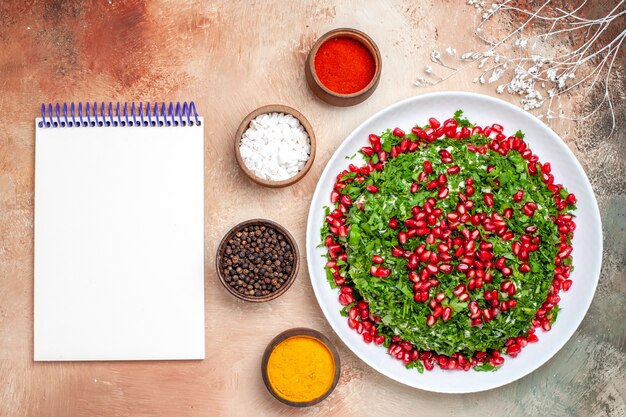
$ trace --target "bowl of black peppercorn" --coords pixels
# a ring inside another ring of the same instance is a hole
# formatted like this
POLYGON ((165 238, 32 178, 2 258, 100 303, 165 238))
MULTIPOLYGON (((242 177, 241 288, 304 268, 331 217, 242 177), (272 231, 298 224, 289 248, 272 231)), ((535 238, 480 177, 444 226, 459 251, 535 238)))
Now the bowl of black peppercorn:
POLYGON ((218 247, 216 259, 216 267, 218 276, 222 284, 231 294, 240 299, 251 302, 261 302, 273 300, 287 291, 295 279, 299 269, 299 252, 295 240, 284 227, 272 221, 263 219, 253 219, 241 223, 233 227, 223 238, 218 247))

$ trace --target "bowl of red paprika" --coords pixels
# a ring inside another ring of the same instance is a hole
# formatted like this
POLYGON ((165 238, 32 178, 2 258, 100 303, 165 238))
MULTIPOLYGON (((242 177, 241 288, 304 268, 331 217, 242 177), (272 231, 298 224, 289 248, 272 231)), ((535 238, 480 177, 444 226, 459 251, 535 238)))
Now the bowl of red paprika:
POLYGON ((360 103, 370 97, 375 90, 379 82, 382 65, 382 61, 379 49, 371 38, 363 32, 349 28, 333 29, 319 38, 312 47, 305 65, 305 71, 307 83, 314 94, 323 101, 336 106, 350 106, 360 103))

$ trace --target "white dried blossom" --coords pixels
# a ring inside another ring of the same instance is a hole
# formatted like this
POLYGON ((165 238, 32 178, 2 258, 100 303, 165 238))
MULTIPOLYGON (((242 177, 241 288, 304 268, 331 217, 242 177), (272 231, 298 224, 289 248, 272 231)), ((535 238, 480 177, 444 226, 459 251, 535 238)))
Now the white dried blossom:
POLYGON ((504 73, 504 69, 500 68, 495 68, 497 69, 494 69, 490 77, 487 81, 487 83, 492 83, 499 80, 504 73))
POLYGON ((431 54, 430 58, 432 62, 441 64, 441 56, 440 52, 436 51, 432 51, 431 54))
POLYGON ((428 81, 423 77, 419 76, 419 78, 418 76, 414 82, 414 85, 418 87, 424 87, 428 85, 431 85, 432 83, 428 81))
POLYGON ((519 47, 523 49, 526 48, 528 41, 528 39, 523 37, 519 37, 521 38, 516 39, 514 43, 514 45, 519 47))
MULTIPOLYGON (((478 16, 482 18, 474 26, 474 35, 486 44, 485 51, 468 51, 458 55, 456 50, 451 46, 446 47, 444 54, 461 61, 475 64, 483 73, 473 79, 474 83, 495 83, 500 81, 495 89, 497 94, 502 94, 506 91, 510 94, 519 96, 522 107, 527 110, 537 109, 547 102, 547 114, 549 118, 555 117, 552 99, 563 94, 571 95, 570 90, 579 86, 590 89, 601 83, 605 91, 605 98, 599 106, 608 104, 615 125, 615 117, 609 91, 610 86, 607 82, 612 71, 617 71, 612 64, 626 46, 626 30, 618 28, 617 35, 600 45, 593 44, 599 40, 594 34, 607 32, 607 27, 619 21, 626 11, 615 6, 607 15, 592 19, 588 18, 580 13, 585 2, 568 12, 550 4, 550 0, 529 4, 530 9, 525 12, 528 18, 511 33, 504 33, 492 40, 481 33, 486 20, 493 19, 495 14, 519 13, 520 9, 508 0, 498 0, 487 3, 483 0, 466 0, 466 4, 475 8, 478 16), (575 36, 581 34, 584 44, 563 55, 559 37, 575 36), (502 53, 516 47, 516 57, 510 58, 502 53), (579 82, 571 82, 580 71, 586 71, 579 82), (591 70, 585 67, 592 62, 599 66, 591 70), (550 25, 533 25, 539 20, 550 25), (543 9, 547 6, 546 10, 553 9, 547 15, 543 9), (510 81, 505 81, 510 74, 510 81)), ((432 51, 430 61, 454 71, 435 82, 417 79, 416 84, 436 84, 446 80, 469 65, 454 68, 443 63, 442 52, 432 51)), ((426 74, 434 74, 434 70, 428 65, 425 70, 426 74)), ((558 117, 564 117, 563 109, 559 109, 558 117)), ((620 5, 626 1, 620 0, 620 5)))
POLYGON ((557 72, 556 68, 549 68, 546 72, 546 76, 549 81, 554 82, 557 80, 557 72))

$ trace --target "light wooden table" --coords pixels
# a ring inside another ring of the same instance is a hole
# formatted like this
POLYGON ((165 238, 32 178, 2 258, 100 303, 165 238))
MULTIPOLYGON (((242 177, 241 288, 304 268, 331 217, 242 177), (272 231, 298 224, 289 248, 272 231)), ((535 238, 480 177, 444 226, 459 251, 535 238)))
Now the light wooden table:
MULTIPOLYGON (((304 262, 294 286, 276 301, 256 305, 237 301, 220 286, 213 265, 218 241, 232 225, 251 217, 265 217, 280 222, 292 232, 304 254, 306 218, 311 196, 324 165, 344 137, 363 120, 392 102, 427 91, 411 84, 429 61, 432 48, 471 48, 476 41, 470 33, 472 9, 454 1, 206 1, 66 1, 2 2, 0 13, 0 416, 274 416, 278 415, 395 416, 499 415, 624 416, 624 319, 606 320, 624 312, 624 184, 619 167, 623 169, 625 137, 590 144, 578 141, 574 125, 560 122, 551 125, 572 147, 587 169, 599 195, 607 239, 605 267, 596 299, 581 328, 563 350, 539 370, 517 382, 489 392, 469 395, 440 395, 409 388, 376 373, 346 349, 327 324, 315 300, 304 262), (34 118, 41 102, 110 100, 133 101, 194 99, 206 121, 206 360, 177 362, 33 363, 32 356, 34 118), (262 189, 245 178, 234 161, 233 135, 241 119, 252 109, 273 102, 297 107, 311 121, 319 142, 315 164, 304 179, 292 187, 276 190, 262 189), (289 408, 273 399, 262 384, 259 365, 264 347, 275 334, 296 325, 320 329, 337 344, 343 363, 341 380, 333 395, 317 406, 304 410, 289 408), (316 37, 335 27, 355 27, 368 33, 379 45, 384 61, 381 83, 370 100, 350 108, 335 108, 318 101, 306 87, 303 66, 308 51, 316 37), (602 150, 619 156, 602 171, 595 162, 605 161, 602 150)), ((435 88, 495 93, 471 82, 476 73, 469 70, 435 88)))

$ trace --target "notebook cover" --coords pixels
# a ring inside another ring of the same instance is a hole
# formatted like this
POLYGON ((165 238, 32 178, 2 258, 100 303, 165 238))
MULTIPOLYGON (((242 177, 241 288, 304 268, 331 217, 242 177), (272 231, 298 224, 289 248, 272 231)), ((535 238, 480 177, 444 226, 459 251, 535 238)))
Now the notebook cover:
POLYGON ((36 127, 35 215, 34 360, 39 361, 97 360, 201 359, 205 357, 204 339, 204 201, 203 126, 135 126, 36 127))

